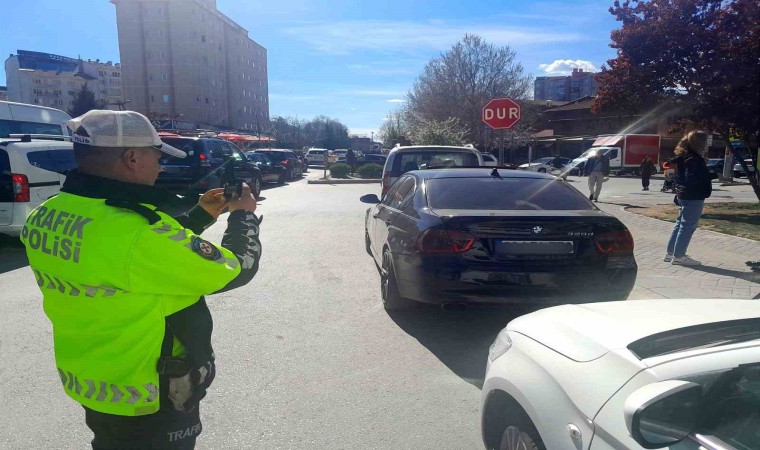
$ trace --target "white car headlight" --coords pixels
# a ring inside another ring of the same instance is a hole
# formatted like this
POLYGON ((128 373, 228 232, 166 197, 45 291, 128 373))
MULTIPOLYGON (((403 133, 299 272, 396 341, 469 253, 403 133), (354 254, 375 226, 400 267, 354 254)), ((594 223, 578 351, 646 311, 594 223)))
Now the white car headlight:
POLYGON ((506 329, 503 329, 497 336, 495 340, 492 344, 489 349, 489 360, 492 362, 504 354, 510 349, 512 345, 512 341, 509 337, 506 329))

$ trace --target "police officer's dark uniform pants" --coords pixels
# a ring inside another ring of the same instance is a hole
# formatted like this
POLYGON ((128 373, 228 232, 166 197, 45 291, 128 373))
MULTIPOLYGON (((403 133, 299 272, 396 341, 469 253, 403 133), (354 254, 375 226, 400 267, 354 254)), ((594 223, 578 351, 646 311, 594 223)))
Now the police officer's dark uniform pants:
POLYGON ((95 411, 85 407, 87 425, 93 432, 95 436, 92 442, 92 450, 191 450, 195 448, 196 439, 202 430, 198 407, 191 413, 178 412, 169 406, 154 414, 132 417, 106 414, 95 411))

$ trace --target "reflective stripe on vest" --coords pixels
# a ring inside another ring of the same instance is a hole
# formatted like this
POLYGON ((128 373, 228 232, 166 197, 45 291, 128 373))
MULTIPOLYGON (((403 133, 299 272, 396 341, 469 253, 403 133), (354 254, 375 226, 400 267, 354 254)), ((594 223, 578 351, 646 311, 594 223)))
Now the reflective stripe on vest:
POLYGON ((120 385, 98 380, 83 379, 69 371, 57 368, 63 387, 70 396, 81 403, 86 404, 93 401, 107 403, 122 403, 135 406, 136 415, 149 414, 158 410, 158 397, 159 389, 154 383, 147 383, 142 386, 120 385), (138 403, 151 404, 141 408, 138 403))

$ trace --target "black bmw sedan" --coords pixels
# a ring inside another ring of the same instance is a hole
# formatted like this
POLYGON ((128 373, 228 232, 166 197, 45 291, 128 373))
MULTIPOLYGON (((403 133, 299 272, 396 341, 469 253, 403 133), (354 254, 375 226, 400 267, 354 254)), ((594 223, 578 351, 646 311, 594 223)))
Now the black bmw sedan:
POLYGON ((382 200, 373 194, 362 196, 361 202, 376 204, 366 212, 365 227, 366 251, 373 257, 381 272, 381 291, 385 309, 403 309, 420 302, 437 304, 458 303, 537 303, 542 304, 575 303, 625 299, 634 286, 637 274, 632 235, 617 218, 601 211, 582 194, 563 180, 545 174, 484 168, 452 168, 407 172, 396 181, 382 200))

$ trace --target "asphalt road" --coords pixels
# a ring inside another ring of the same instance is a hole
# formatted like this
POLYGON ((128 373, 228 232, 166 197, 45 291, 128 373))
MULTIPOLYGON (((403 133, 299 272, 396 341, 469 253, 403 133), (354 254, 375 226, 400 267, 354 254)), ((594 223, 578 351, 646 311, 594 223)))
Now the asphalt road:
MULTIPOLYGON (((203 429, 198 449, 356 449, 467 449, 482 448, 479 433, 479 397, 488 347, 499 330, 516 314, 512 310, 496 309, 449 311, 427 308, 411 313, 390 315, 381 307, 378 272, 364 251, 363 219, 366 206, 358 201, 360 195, 379 191, 379 185, 307 185, 304 180, 264 191, 259 211, 264 217, 261 236, 264 252, 259 273, 247 287, 207 298, 215 320, 214 346, 218 361, 217 378, 202 406, 203 429)), ((4 413, 0 443, 1 449, 86 449, 91 435, 84 424, 82 408, 65 396, 54 366, 50 325, 41 308, 41 295, 19 248, 9 248, 6 241, 0 251, 0 381, 0 402, 4 413)), ((203 235, 219 243, 225 226, 221 221, 203 235)))
MULTIPOLYGON (((390 315, 381 307, 378 272, 364 251, 363 220, 366 206, 357 200, 364 193, 379 193, 379 185, 309 185, 304 180, 265 190, 258 210, 265 218, 262 227, 263 255, 260 272, 248 286, 207 299, 215 319, 214 346, 218 360, 218 376, 202 406, 204 429, 198 449, 471 449, 482 448, 479 433, 479 399, 488 347, 499 330, 520 312, 509 308, 445 311, 433 308, 390 315)), ((83 410, 63 393, 53 360, 51 327, 41 308, 41 296, 18 243, 0 239, 0 367, 0 402, 4 415, 0 431, 0 449, 86 449, 91 436, 83 421, 83 410)), ((602 202, 668 203, 673 195, 658 192, 662 180, 652 180, 653 191, 641 193, 639 180, 614 178, 604 185, 602 202)), ((741 201, 754 195, 748 187, 716 187, 713 200, 741 201)), ((205 232, 204 237, 219 243, 225 226, 223 220, 205 232)), ((586 178, 570 177, 570 183, 586 194, 586 178)), ((314 168, 309 176, 321 176, 321 170, 314 168)))

